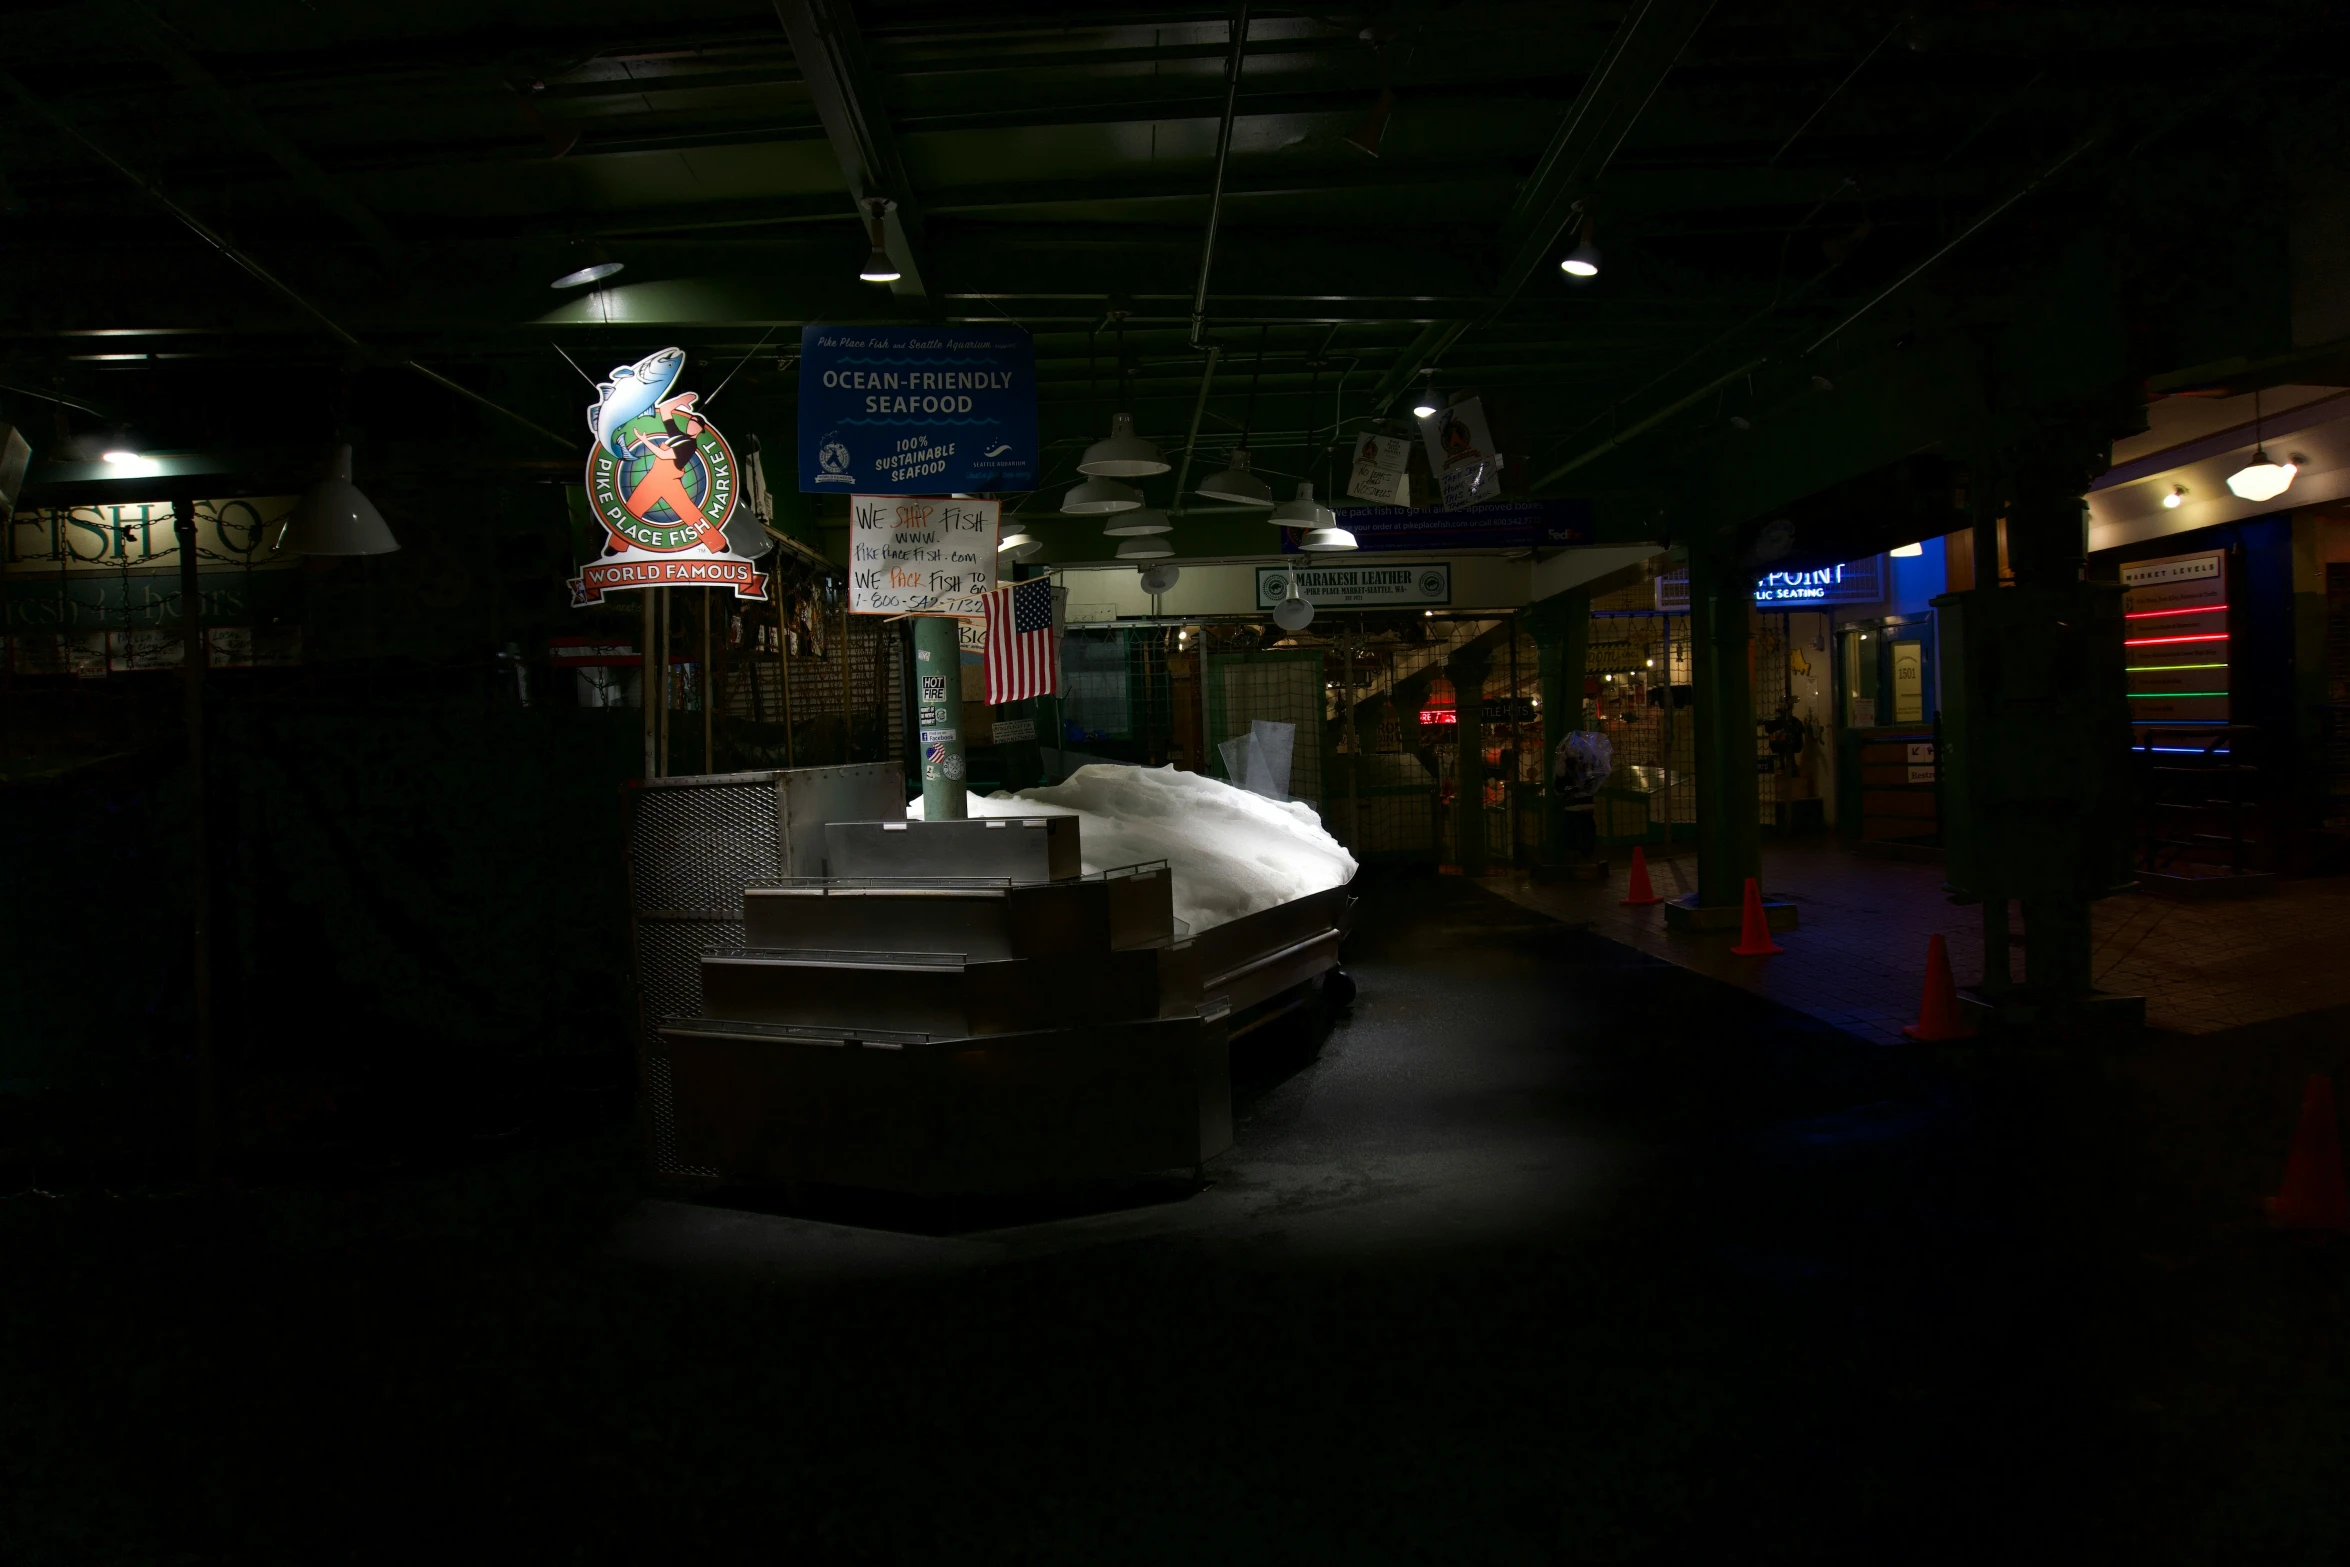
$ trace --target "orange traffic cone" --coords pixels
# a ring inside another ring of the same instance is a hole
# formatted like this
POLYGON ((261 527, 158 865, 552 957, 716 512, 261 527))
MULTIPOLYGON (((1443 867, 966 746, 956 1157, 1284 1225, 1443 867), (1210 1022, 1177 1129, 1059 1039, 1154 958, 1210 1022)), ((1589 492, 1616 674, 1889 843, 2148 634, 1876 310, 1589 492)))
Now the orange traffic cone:
POLYGON ((1747 877, 1745 881, 1743 903, 1741 938, 1730 950, 1734 955, 1757 956, 1783 953, 1785 949, 1772 942, 1756 877, 1747 877))
POLYGON ((1642 846, 1634 846, 1626 896, 1621 902, 1627 906, 1650 906, 1663 901, 1652 889, 1642 846))
POLYGON ((1913 1041, 1931 1042, 1968 1037, 1973 1033, 1962 1021, 1958 1013, 1955 982, 1944 936, 1937 933, 1929 937, 1926 973, 1918 1023, 1902 1028, 1902 1033, 1913 1041))
POLYGON ((2332 1080, 2325 1074, 2311 1074, 2305 1085, 2299 1122, 2279 1193, 2263 1201, 2272 1223, 2279 1227, 2341 1233, 2350 1231, 2350 1190, 2346 1190, 2332 1080))

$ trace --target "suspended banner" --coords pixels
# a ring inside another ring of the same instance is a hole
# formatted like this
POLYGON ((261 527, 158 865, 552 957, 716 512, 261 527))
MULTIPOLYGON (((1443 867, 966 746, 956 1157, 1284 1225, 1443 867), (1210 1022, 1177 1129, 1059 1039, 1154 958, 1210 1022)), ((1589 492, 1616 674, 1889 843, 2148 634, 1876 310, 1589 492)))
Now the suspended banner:
POLYGON ((982 596, 994 588, 1001 503, 991 500, 861 495, 853 497, 849 546, 850 611, 858 614, 984 616, 982 596))
POLYGON ((1348 496, 1382 505, 1409 505, 1409 483, 1406 471, 1410 447, 1407 440, 1367 432, 1359 438, 1346 492, 1348 496))
POLYGON ((1030 334, 1017 327, 843 327, 810 325, 803 328, 799 404, 800 489, 805 493, 918 494, 1032 489, 1037 475, 1037 391, 1030 334))
MULTIPOLYGON (((1339 511, 1339 526, 1355 534, 1360 551, 1385 551, 1484 548, 1549 548, 1589 543, 1592 529, 1592 503, 1581 499, 1547 499, 1523 501, 1492 502, 1460 511, 1434 511, 1400 507, 1351 508, 1339 511)), ((1284 553, 1296 552, 1298 535, 1295 530, 1281 530, 1284 553)))
POLYGON ((1260 609, 1274 609, 1293 593, 1320 609, 1395 606, 1425 607, 1450 604, 1450 568, 1448 562, 1382 566, 1350 564, 1334 566, 1256 567, 1257 604, 1260 609))
POLYGON ((726 531, 739 503, 740 479, 734 453, 697 407, 699 393, 676 389, 687 355, 674 346, 613 370, 586 415, 595 444, 586 469, 589 508, 604 534, 604 553, 571 582, 574 608, 596 605, 611 591, 666 586, 729 586, 739 598, 765 599, 766 577, 730 545, 726 531))
POLYGON ((1418 421, 1432 473, 1436 475, 1439 504, 1448 509, 1457 509, 1497 497, 1500 492, 1500 464, 1479 398, 1469 398, 1418 421))

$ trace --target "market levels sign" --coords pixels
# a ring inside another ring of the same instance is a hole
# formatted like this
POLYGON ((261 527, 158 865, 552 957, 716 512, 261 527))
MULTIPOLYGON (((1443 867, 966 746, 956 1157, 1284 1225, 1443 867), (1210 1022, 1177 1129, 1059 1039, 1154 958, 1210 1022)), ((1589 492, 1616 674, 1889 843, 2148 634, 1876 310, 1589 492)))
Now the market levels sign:
POLYGON ((1450 603, 1450 570, 1448 562, 1392 565, 1351 564, 1336 566, 1257 567, 1257 606, 1270 610, 1285 601, 1293 592, 1318 608, 1415 607, 1445 605, 1450 603))
POLYGON ((928 495, 1032 488, 1036 482, 1038 436, 1033 348, 1029 333, 1017 327, 843 327, 812 325, 803 328, 799 404, 800 490, 811 493, 928 495))
POLYGON ((697 407, 699 393, 677 389, 687 355, 673 346, 611 371, 586 415, 595 442, 586 473, 590 509, 605 536, 604 553, 571 582, 574 607, 594 606, 612 591, 669 586, 729 587, 740 598, 765 599, 766 577, 729 545, 725 530, 740 500, 740 475, 732 449, 697 407))

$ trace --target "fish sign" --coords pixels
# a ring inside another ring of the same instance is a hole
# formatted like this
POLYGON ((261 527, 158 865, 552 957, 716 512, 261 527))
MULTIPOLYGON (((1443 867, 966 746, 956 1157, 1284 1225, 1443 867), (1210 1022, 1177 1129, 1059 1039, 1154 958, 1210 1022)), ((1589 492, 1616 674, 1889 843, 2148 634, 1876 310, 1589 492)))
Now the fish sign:
POLYGON ((604 552, 572 581, 574 607, 592 606, 612 591, 667 586, 730 587, 739 598, 765 600, 767 578, 730 546, 724 531, 740 500, 739 470, 730 447, 698 407, 698 392, 676 390, 687 356, 674 346, 613 369, 586 415, 594 440, 585 475, 590 507, 604 533, 604 552))
POLYGON ((992 500, 859 495, 852 499, 850 546, 850 611, 857 614, 982 616, 984 595, 994 588, 1000 503, 992 500))

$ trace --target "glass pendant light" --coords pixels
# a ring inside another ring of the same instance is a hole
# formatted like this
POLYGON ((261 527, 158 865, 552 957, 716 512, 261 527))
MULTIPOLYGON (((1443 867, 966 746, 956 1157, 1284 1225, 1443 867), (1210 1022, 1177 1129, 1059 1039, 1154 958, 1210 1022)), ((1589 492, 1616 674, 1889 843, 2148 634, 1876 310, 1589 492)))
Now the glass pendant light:
POLYGON ((2240 498, 2255 502, 2265 502, 2281 494, 2289 487, 2297 473, 2300 460, 2297 455, 2281 465, 2268 457, 2261 436, 2261 410, 2259 389, 2255 388, 2255 451, 2251 462, 2227 477, 2225 482, 2229 490, 2240 498))

